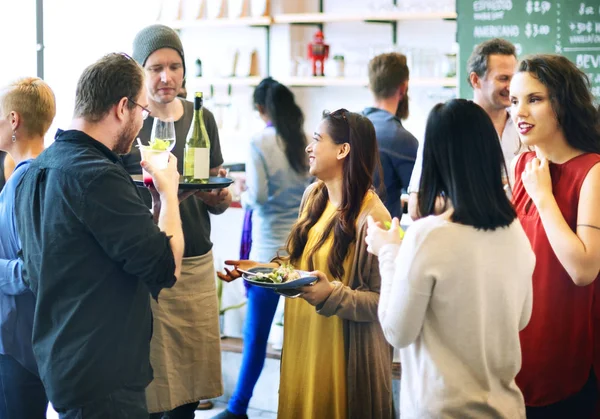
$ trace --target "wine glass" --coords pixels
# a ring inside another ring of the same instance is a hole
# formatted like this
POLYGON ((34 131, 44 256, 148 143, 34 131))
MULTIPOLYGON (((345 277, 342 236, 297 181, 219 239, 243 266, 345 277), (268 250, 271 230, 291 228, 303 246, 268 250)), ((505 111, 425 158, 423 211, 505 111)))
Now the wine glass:
POLYGON ((174 123, 173 119, 161 120, 155 117, 153 124, 150 140, 150 147, 155 149, 171 151, 174 147, 176 142, 176 137, 174 123))

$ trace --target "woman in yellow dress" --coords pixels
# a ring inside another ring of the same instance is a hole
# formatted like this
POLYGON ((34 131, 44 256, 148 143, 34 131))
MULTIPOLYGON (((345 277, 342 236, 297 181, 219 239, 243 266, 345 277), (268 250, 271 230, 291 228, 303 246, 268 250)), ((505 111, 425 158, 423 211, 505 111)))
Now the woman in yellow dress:
MULTIPOLYGON (((318 280, 314 285, 301 288, 301 298, 286 300, 284 317, 285 321, 279 397, 278 417, 284 419, 385 419, 393 417, 391 368, 393 351, 386 341, 377 318, 380 284, 377 258, 366 251, 365 239, 368 215, 381 222, 389 221, 391 217, 372 187, 373 173, 379 166, 379 157, 373 124, 364 116, 341 109, 324 116, 306 150, 309 156, 310 172, 319 180, 306 189, 299 217, 290 234, 287 245, 290 263, 300 270, 313 271, 318 280)), ((230 264, 245 270, 257 264, 250 261, 225 261, 230 264)), ((240 275, 238 271, 225 269, 226 273, 218 275, 225 280, 232 280, 240 275)))

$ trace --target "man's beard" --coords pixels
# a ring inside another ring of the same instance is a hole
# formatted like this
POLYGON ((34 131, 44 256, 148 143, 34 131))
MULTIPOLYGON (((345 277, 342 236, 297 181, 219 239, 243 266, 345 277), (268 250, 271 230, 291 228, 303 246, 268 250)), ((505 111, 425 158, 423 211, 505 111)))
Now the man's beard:
POLYGON ((402 99, 402 100, 399 101, 395 116, 401 120, 404 120, 408 118, 409 114, 409 98, 408 94, 405 94, 402 99))
POLYGON ((128 123, 119 134, 113 150, 116 154, 123 155, 129 153, 134 140, 135 140, 136 132, 134 132, 135 128, 133 123, 128 123))

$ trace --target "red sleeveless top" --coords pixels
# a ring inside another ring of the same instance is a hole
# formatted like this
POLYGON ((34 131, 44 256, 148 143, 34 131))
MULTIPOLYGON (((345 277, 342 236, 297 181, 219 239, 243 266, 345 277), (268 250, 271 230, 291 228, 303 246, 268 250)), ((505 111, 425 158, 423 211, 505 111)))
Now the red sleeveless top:
MULTIPOLYGON (((520 334, 522 350, 522 367, 516 379, 528 406, 545 406, 565 399, 581 390, 588 378, 593 364, 594 338, 593 333, 592 312, 594 285, 579 287, 575 285, 555 254, 549 242, 536 207, 524 188, 521 177, 527 163, 535 157, 534 151, 520 155, 516 165, 513 201, 518 217, 530 241, 536 257, 536 264, 533 276, 533 307, 531 319, 528 325, 520 334)), ((581 186, 590 169, 600 161, 600 154, 584 153, 562 164, 549 163, 554 196, 564 218, 572 230, 576 231, 578 206, 581 186)))

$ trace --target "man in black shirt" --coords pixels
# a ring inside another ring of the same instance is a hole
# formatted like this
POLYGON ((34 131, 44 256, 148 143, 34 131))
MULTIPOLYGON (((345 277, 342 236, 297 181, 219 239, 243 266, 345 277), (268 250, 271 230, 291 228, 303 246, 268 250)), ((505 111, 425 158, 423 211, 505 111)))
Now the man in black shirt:
MULTIPOLYGON (((198 400, 215 398, 223 394, 218 310, 215 281, 215 271, 210 238, 210 222, 209 213, 220 214, 227 209, 231 201, 231 195, 228 189, 219 189, 211 192, 201 191, 181 203, 180 207, 185 243, 185 247, 181 278, 175 286, 161 295, 156 304, 152 302, 154 325, 150 359, 155 373, 154 380, 147 389, 148 408, 153 417, 160 418, 163 412, 167 412, 170 419, 193 418, 198 400)), ((141 30, 133 41, 133 56, 144 69, 146 76, 145 84, 152 116, 146 120, 138 136, 145 145, 149 142, 154 118, 165 120, 169 118, 175 120, 176 143, 172 153, 178 158, 179 170, 183 168, 183 158, 186 139, 193 119, 193 103, 177 97, 185 78, 185 64, 183 47, 180 38, 174 30, 164 25, 152 25, 141 30)), ((221 168, 223 161, 216 122, 211 112, 204 108, 203 118, 210 141, 210 175, 215 176, 224 172, 221 168)), ((129 155, 123 156, 124 165, 131 174, 140 173, 140 151, 134 148, 129 155)))
POLYGON ((16 194, 16 212, 18 232, 22 242, 23 276, 37 296, 33 335, 33 346, 41 377, 51 402, 62 418, 147 419, 145 388, 153 378, 149 358, 149 345, 152 332, 150 296, 157 299, 161 289, 172 287, 180 273, 184 244, 177 193, 179 175, 176 170, 176 160, 172 155, 167 169, 158 170, 143 161, 154 182, 154 216, 158 221, 158 227, 117 154, 128 153, 148 111, 143 71, 134 60, 123 54, 110 54, 85 69, 77 85, 74 117, 70 130, 58 132, 54 143, 35 160, 22 180, 16 194))

